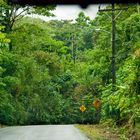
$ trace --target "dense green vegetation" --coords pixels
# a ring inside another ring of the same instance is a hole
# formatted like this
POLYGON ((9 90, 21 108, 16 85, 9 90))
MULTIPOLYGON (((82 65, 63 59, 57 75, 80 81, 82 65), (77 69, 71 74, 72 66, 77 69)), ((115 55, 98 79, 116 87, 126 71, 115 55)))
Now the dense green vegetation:
MULTIPOLYGON (((112 13, 98 13, 97 17, 93 20, 86 16, 81 11, 75 22, 67 20, 59 21, 55 20, 46 22, 39 19, 19 15, 19 20, 12 22, 12 13, 8 18, 7 13, 12 11, 12 7, 3 2, 1 6, 0 20, 2 21, 0 25, 0 123, 9 125, 38 124, 58 124, 81 123, 98 123, 102 120, 105 121, 111 118, 116 125, 124 125, 128 124, 132 127, 136 122, 140 122, 140 69, 140 16, 138 6, 134 5, 129 5, 129 9, 127 11, 123 11, 116 20, 116 65, 117 79, 115 87, 112 89, 111 58, 111 19, 107 16, 112 13), (101 106, 95 107, 92 102, 99 98, 101 102, 101 106), (81 112, 79 108, 83 104, 86 108, 85 112, 81 112), (98 28, 102 29, 99 31, 95 30, 98 28)), ((50 7, 46 9, 38 7, 34 7, 33 13, 36 13, 49 16, 50 10, 54 9, 54 7, 50 7)), ((116 6, 121 7, 121 5, 116 6)), ((30 13, 28 9, 28 14, 30 13)))

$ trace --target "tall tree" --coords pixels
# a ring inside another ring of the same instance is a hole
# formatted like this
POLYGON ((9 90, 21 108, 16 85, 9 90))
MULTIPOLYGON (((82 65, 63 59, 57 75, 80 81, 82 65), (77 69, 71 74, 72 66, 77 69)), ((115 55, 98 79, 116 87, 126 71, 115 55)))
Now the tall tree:
POLYGON ((42 15, 45 16, 53 16, 55 15, 50 12, 55 9, 55 6, 48 6, 44 7, 40 6, 29 6, 27 5, 23 6, 15 4, 12 4, 6 0, 1 0, 0 3, 0 14, 1 12, 0 17, 1 25, 3 25, 7 28, 5 28, 6 32, 10 32, 12 29, 12 28, 16 21, 20 20, 22 18, 27 15, 36 14, 42 15))

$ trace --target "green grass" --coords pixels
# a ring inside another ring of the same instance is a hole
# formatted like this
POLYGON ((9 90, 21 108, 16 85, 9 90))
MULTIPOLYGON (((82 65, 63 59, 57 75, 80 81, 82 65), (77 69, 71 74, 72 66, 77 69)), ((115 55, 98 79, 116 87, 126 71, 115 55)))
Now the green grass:
POLYGON ((78 128, 89 137, 90 140, 132 140, 132 139, 136 140, 140 140, 140 124, 137 124, 135 127, 135 128, 124 126, 119 127, 108 124, 91 125, 84 125, 76 124, 78 125, 74 125, 78 128))
POLYGON ((109 129, 110 128, 105 127, 101 125, 82 125, 76 124, 78 125, 74 125, 78 128, 88 136, 90 140, 120 140, 120 139, 118 135, 112 133, 109 129))

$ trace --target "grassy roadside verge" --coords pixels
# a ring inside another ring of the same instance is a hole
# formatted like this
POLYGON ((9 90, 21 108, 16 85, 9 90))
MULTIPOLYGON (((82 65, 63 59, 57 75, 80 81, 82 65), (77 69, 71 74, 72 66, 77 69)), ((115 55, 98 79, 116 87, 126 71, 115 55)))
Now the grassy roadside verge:
POLYGON ((76 124, 75 126, 85 133, 89 138, 91 140, 120 140, 120 137, 116 134, 115 134, 108 129, 110 128, 106 128, 106 129, 101 125, 86 125, 76 124))
POLYGON ((75 126, 85 133, 89 138, 91 140, 140 140, 140 126, 139 126, 135 128, 118 127, 115 127, 104 124, 94 125, 86 125, 76 124, 75 126))
POLYGON ((5 125, 0 124, 0 128, 3 128, 7 126, 5 125))

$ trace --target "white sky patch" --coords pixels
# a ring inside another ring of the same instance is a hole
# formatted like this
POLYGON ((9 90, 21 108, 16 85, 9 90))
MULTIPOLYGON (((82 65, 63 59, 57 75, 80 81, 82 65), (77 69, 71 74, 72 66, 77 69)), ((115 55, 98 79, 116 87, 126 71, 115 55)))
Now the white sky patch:
POLYGON ((84 12, 86 16, 88 16, 92 19, 94 19, 96 17, 98 10, 98 5, 89 5, 86 9, 82 9, 80 6, 76 5, 57 5, 56 10, 52 11, 52 13, 56 16, 54 17, 50 17, 40 16, 34 15, 34 17, 40 18, 46 21, 51 20, 73 20, 77 18, 79 13, 82 11, 84 12))

